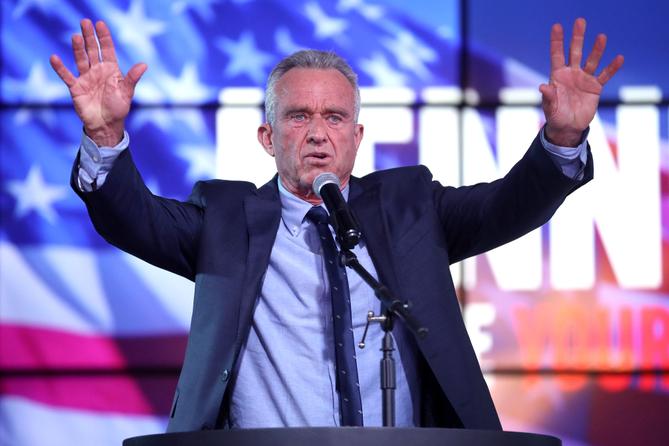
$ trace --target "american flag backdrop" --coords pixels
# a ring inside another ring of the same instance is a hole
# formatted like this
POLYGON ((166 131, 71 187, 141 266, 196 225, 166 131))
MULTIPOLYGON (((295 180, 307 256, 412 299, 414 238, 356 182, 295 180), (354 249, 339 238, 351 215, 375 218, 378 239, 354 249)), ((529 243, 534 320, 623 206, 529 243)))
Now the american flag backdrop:
MULTIPOLYGON (((185 199, 195 181, 212 177, 242 178, 264 183, 273 172, 272 161, 255 142, 255 129, 262 118, 262 87, 271 67, 283 57, 301 48, 333 49, 349 61, 359 75, 364 107, 360 122, 370 123, 355 174, 426 161, 442 182, 456 185, 475 177, 463 163, 470 114, 475 114, 484 141, 489 141, 493 160, 499 156, 498 105, 526 106, 537 120, 529 126, 532 133, 540 127, 537 87, 548 73, 547 41, 550 23, 561 20, 567 29, 578 14, 597 16, 607 2, 599 0, 586 7, 570 1, 549 10, 538 2, 520 1, 514 7, 462 0, 419 1, 313 0, 116 0, 112 1, 8 0, 1 5, 0 138, 0 444, 13 446, 83 444, 118 445, 123 438, 164 431, 189 327, 193 287, 189 281, 156 269, 110 246, 96 234, 80 201, 69 188, 69 177, 82 130, 65 87, 51 69, 47 58, 55 52, 74 70, 69 41, 83 17, 105 20, 111 30, 122 71, 142 60, 150 67, 137 88, 134 107, 126 123, 135 159, 149 188, 156 194, 185 199), (454 128, 441 147, 437 137, 423 134, 433 116, 454 128), (496 32, 497 20, 506 24, 496 32)), ((631 325, 639 334, 632 349, 651 353, 627 367, 589 367, 581 372, 625 371, 638 379, 638 369, 653 369, 653 381, 633 382, 614 391, 620 407, 631 404, 645 412, 650 421, 632 417, 636 432, 647 431, 646 445, 667 438, 668 430, 655 424, 669 408, 669 273, 663 263, 669 231, 667 201, 669 62, 653 52, 669 43, 668 33, 642 25, 669 13, 666 5, 653 5, 653 11, 639 12, 627 26, 653 40, 644 46, 615 37, 627 35, 610 11, 596 19, 597 31, 612 33, 614 51, 656 57, 652 73, 646 65, 630 63, 605 91, 605 106, 597 125, 616 156, 616 106, 625 101, 657 110, 657 176, 660 276, 656 286, 621 287, 598 238, 596 282, 583 297, 616 308, 629 304, 651 328, 631 325)), ((514 354, 527 343, 504 304, 552 292, 545 278, 536 293, 506 290, 486 260, 481 260, 477 285, 462 276, 463 309, 486 302, 496 315, 488 327, 495 341, 489 346, 472 331, 505 427, 562 435, 566 444, 616 444, 598 432, 612 419, 629 415, 606 408, 596 382, 575 390, 549 383, 533 387, 522 396, 523 409, 516 408, 509 397, 527 389, 519 384, 528 362, 514 354)), ((541 380, 561 371, 557 361, 545 360, 541 380)), ((619 341, 623 329, 612 329, 612 337, 619 341)), ((559 292, 558 299, 572 299, 574 294, 559 292)))

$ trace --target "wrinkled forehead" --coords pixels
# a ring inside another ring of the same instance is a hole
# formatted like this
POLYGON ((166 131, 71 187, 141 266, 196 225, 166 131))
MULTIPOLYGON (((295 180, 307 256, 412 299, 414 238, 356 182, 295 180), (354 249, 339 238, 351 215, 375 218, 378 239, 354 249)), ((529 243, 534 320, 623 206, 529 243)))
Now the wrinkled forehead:
POLYGON ((300 103, 317 105, 325 102, 354 110, 355 105, 355 90, 348 80, 342 73, 335 69, 293 68, 285 73, 276 83, 275 88, 279 108, 289 105, 293 106, 300 103))

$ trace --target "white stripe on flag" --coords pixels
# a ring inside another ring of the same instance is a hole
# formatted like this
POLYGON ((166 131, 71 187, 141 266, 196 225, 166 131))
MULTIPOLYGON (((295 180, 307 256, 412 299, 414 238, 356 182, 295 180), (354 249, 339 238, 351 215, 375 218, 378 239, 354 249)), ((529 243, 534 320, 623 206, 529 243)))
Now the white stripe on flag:
POLYGON ((44 246, 18 249, 15 245, 3 241, 0 245, 0 300, 2 307, 0 322, 39 326, 81 333, 134 335, 132 334, 188 332, 192 309, 193 283, 183 278, 155 267, 113 248, 98 251, 81 248, 44 246), (117 276, 117 271, 101 271, 96 267, 105 256, 110 258, 105 264, 126 264, 136 275, 135 279, 152 295, 138 297, 152 300, 169 317, 167 327, 165 319, 154 319, 129 307, 123 316, 123 333, 119 333, 117 315, 113 315, 110 309, 108 291, 104 290, 103 282, 112 283, 129 279, 117 276), (38 262, 56 278, 58 283, 68 294, 67 299, 45 281, 40 272, 28 262, 28 258, 38 262), (115 275, 104 280, 102 274, 115 275))
MULTIPOLYGON (((44 282, 39 275, 28 263, 24 258, 24 254, 13 245, 5 242, 0 245, 0 298, 2 305, 0 316, 4 322, 21 323, 57 328, 61 328, 86 333, 96 332, 95 326, 74 308, 62 299, 48 286, 44 282)), ((95 299, 93 297, 87 306, 92 307, 95 299)), ((26 250, 37 250, 43 248, 26 248, 26 250)))
POLYGON ((104 446, 119 446, 124 438, 165 432, 166 418, 149 416, 124 415, 57 408, 37 403, 27 399, 14 397, 0 397, 0 437, 3 445, 20 446, 70 446, 74 444, 104 446))

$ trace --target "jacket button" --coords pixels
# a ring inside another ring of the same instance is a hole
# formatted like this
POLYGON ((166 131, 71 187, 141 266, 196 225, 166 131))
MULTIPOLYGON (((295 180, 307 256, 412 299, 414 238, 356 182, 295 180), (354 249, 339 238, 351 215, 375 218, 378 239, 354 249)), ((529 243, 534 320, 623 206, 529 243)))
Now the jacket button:
POLYGON ((226 369, 222 372, 221 377, 222 381, 224 381, 224 382, 228 380, 230 374, 228 369, 226 369))

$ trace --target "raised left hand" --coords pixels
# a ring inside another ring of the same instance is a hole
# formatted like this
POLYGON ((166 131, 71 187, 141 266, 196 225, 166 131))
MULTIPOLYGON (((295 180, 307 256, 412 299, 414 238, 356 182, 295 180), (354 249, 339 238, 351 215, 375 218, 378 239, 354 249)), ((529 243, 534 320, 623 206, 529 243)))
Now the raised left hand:
POLYGON ((569 53, 569 62, 566 66, 563 46, 564 34, 561 24, 554 24, 551 30, 550 54, 551 60, 551 72, 549 84, 542 84, 539 88, 542 94, 542 105, 546 119, 545 137, 552 143, 560 146, 575 147, 580 143, 583 131, 588 127, 596 112, 603 86, 612 78, 624 62, 623 56, 619 55, 595 77, 595 72, 599 64, 606 46, 606 35, 600 33, 596 38, 594 46, 586 61, 585 66, 581 67, 586 20, 580 17, 574 23, 569 53))

